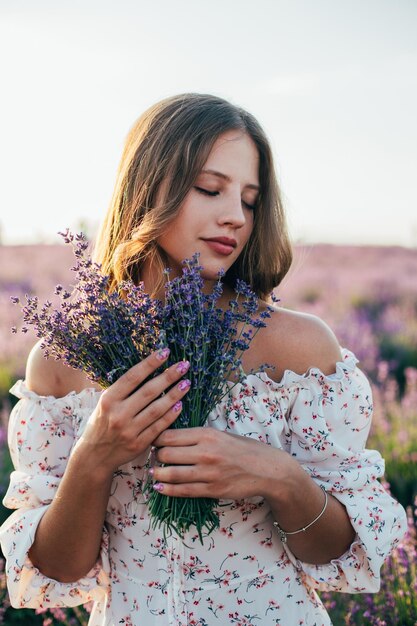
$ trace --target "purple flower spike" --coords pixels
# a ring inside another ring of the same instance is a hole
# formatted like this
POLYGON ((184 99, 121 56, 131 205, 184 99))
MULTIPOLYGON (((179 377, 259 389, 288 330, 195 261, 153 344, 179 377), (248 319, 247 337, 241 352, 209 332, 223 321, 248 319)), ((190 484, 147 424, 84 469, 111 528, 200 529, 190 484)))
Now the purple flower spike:
MULTIPOLYGON (((45 356, 63 360, 67 365, 84 371, 91 380, 97 382, 104 388, 108 387, 133 366, 155 351, 169 349, 169 358, 161 363, 156 375, 173 363, 190 363, 187 373, 191 388, 182 399, 182 409, 171 428, 203 426, 212 410, 234 385, 243 382, 242 355, 259 329, 263 327, 271 311, 258 312, 258 299, 246 283, 238 279, 236 285, 236 297, 225 311, 217 305, 223 290, 222 280, 224 273, 220 273, 211 293, 206 293, 198 254, 183 261, 181 275, 170 280, 169 269, 165 270, 165 302, 153 299, 145 291, 143 283, 136 285, 130 281, 121 282, 115 292, 108 291, 109 277, 102 274, 99 266, 93 262, 88 253, 88 243, 82 232, 74 236, 68 229, 61 234, 65 242, 72 246, 77 261, 73 269, 76 277, 74 290, 70 292, 61 285, 56 286, 55 293, 60 299, 60 307, 54 308, 49 300, 40 306, 36 297, 26 296, 22 312, 25 325, 21 330, 26 333, 29 326, 42 341, 41 345, 45 356)), ((203 529, 210 532, 219 525, 219 518, 214 509, 218 501, 211 499, 189 499, 185 504, 156 492, 151 486, 144 488, 153 522, 181 535, 194 523, 201 541, 203 529)))

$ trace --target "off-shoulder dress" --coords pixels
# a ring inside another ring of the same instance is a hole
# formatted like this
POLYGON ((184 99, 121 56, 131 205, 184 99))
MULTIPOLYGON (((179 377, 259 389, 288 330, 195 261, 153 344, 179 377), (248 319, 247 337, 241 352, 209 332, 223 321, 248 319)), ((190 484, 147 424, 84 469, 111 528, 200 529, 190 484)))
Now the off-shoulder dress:
POLYGON ((73 583, 61 583, 48 578, 32 565, 28 555, 39 522, 54 497, 72 450, 98 401, 101 392, 89 389, 60 398, 37 396, 20 381, 11 390, 20 399, 10 417, 9 443, 15 468, 4 502, 7 507, 16 509, 0 530, 1 545, 7 560, 7 573, 10 597, 15 607, 43 607, 72 606, 91 601, 95 602, 89 626, 144 625, 165 624, 173 626, 254 625, 330 625, 331 621, 317 594, 323 589, 347 592, 377 591, 380 584, 380 568, 385 558, 406 532, 405 511, 385 490, 378 480, 384 474, 384 463, 379 453, 365 448, 372 417, 371 389, 353 354, 343 349, 343 361, 338 363, 334 375, 325 375, 315 368, 302 375, 287 370, 279 384, 263 373, 249 375, 245 384, 236 385, 210 414, 208 427, 253 438, 286 451, 294 457, 316 482, 344 504, 357 535, 346 553, 324 565, 307 564, 297 559, 287 545, 281 543, 267 503, 262 497, 220 503, 220 528, 200 543, 195 532, 190 532, 182 542, 176 535, 164 539, 162 531, 150 529, 147 506, 142 491, 148 453, 121 467, 115 472, 104 526, 100 558, 93 569, 82 579, 73 583))

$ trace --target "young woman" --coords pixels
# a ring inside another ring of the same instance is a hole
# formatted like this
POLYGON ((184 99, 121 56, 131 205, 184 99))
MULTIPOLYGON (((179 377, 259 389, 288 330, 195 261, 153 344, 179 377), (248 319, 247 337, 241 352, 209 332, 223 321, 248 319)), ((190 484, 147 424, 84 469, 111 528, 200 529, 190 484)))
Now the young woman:
MULTIPOLYGON (((271 373, 249 374, 245 386, 238 384, 210 414, 208 428, 168 429, 181 411, 181 398, 189 391, 186 362, 175 364, 152 380, 148 378, 169 355, 164 349, 134 366, 105 392, 91 385, 83 373, 44 358, 38 345, 30 355, 25 383, 20 381, 12 390, 20 399, 10 420, 10 442, 15 467, 5 505, 17 509, 1 530, 2 548, 7 558, 10 595, 14 606, 70 606, 94 600, 91 626, 172 624, 177 625, 250 624, 327 625, 331 622, 315 590, 377 591, 382 562, 406 530, 405 512, 378 483, 385 466, 378 452, 364 449, 372 414, 371 390, 352 353, 341 349, 330 329, 315 317, 278 308, 244 355, 244 369, 256 371, 263 362, 275 366, 271 373), (151 530, 140 483, 151 447, 155 445, 154 488, 168 495, 192 497, 208 496, 220 499, 220 528, 200 544, 191 530, 183 540, 151 530)), ((291 264, 291 253, 269 144, 257 121, 247 112, 217 97, 186 93, 163 101, 150 108, 131 129, 122 158, 112 203, 96 244, 96 257, 114 285, 127 277, 144 281, 148 292, 161 295, 164 266, 179 272, 182 260, 198 252, 207 286, 225 269, 223 305, 232 299, 236 276, 248 281, 263 303, 271 289, 279 284, 291 264)))

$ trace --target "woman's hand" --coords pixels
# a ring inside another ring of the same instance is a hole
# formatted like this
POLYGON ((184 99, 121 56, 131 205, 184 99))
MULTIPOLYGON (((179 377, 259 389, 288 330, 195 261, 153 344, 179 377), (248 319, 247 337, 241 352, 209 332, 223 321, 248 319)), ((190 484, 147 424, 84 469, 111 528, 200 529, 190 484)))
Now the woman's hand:
POLYGON ((181 399, 191 386, 188 380, 177 381, 188 371, 189 363, 185 361, 173 365, 154 378, 146 380, 168 358, 169 350, 162 350, 154 353, 133 367, 102 393, 99 401, 77 446, 79 455, 81 446, 93 467, 100 468, 107 474, 123 464, 132 460, 147 449, 157 437, 175 421, 182 409, 181 399))
MULTIPOLYGON (((203 427, 165 431, 153 443, 158 449, 156 456, 157 461, 171 465, 166 467, 155 466, 153 471, 154 489, 168 496, 189 497, 206 497, 227 500, 238 500, 256 496, 264 497, 271 510, 272 517, 286 530, 294 531, 306 526, 317 517, 323 507, 323 491, 293 457, 285 451, 250 438, 203 427)), ((306 531, 288 536, 288 544, 295 556, 304 562, 322 564, 339 557, 348 549, 355 537, 355 533, 344 507, 337 499, 329 494, 325 512, 316 523, 306 531)))
POLYGON ((157 448, 156 459, 159 463, 167 464, 166 467, 155 466, 153 470, 154 488, 166 495, 182 497, 207 497, 223 499, 239 499, 256 496, 268 497, 272 488, 276 489, 276 476, 285 477, 291 456, 282 451, 248 437, 230 434, 211 428, 203 428, 173 429, 162 433, 153 443, 157 448))

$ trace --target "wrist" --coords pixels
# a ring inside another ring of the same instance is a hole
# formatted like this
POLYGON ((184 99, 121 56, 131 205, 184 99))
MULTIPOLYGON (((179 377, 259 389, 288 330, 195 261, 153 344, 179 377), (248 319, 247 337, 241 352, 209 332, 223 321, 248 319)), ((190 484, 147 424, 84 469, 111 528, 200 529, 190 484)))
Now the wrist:
POLYGON ((261 495, 266 499, 272 509, 277 509, 286 507, 294 498, 294 494, 302 487, 304 490, 305 485, 311 480, 299 463, 292 458, 288 453, 283 450, 271 448, 274 452, 273 458, 265 458, 262 491, 261 495))
POLYGON ((317 484, 295 459, 283 451, 287 461, 280 464, 281 472, 275 476, 275 481, 269 476, 267 481, 268 485, 268 491, 265 497, 271 509, 272 517, 283 542, 286 535, 290 535, 292 540, 294 535, 300 537, 308 528, 318 526, 325 517, 330 498, 326 491, 317 484))
POLYGON ((321 488, 324 494, 324 503, 322 508, 319 514, 313 519, 308 523, 296 530, 290 531, 286 531, 279 525, 278 521, 274 520, 273 524, 276 528, 280 536, 282 543, 287 543, 288 536, 292 536, 300 534, 305 532, 320 520, 325 513, 327 508, 328 502, 328 495, 323 486, 321 488))
POLYGON ((89 479, 97 484, 106 484, 112 481, 114 471, 118 468, 107 462, 108 458, 99 453, 97 446, 93 445, 87 440, 81 437, 75 445, 71 454, 70 462, 73 467, 76 466, 77 475, 86 475, 89 479))

